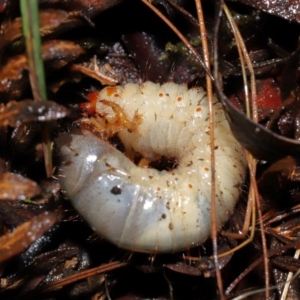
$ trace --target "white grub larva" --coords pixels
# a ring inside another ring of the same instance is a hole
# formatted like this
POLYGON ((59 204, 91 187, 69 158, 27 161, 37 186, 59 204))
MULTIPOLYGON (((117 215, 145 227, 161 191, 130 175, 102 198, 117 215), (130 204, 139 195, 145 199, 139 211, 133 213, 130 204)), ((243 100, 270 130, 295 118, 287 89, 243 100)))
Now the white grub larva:
MULTIPOLYGON (((116 245, 133 251, 153 253, 174 252, 190 248, 200 244, 210 235, 211 225, 211 190, 209 116, 208 102, 205 91, 200 88, 187 89, 185 85, 170 83, 162 85, 146 82, 140 85, 136 84, 105 88, 99 93, 96 108, 101 129, 110 128, 112 124, 117 124, 119 116, 111 102, 116 103, 128 120, 136 120, 134 130, 129 130, 128 126, 116 129, 117 133, 125 148, 125 155, 115 148, 107 141, 96 136, 91 130, 83 129, 60 135, 56 141, 61 160, 59 168, 61 186, 77 210, 97 233, 116 245), (138 155, 149 161, 155 161, 163 157, 172 158, 177 165, 171 170, 161 170, 137 165, 131 160, 138 155)), ((240 192, 240 188, 246 173, 246 161, 241 147, 232 134, 220 103, 214 100, 215 135, 215 147, 217 226, 220 228, 232 213, 240 192)))

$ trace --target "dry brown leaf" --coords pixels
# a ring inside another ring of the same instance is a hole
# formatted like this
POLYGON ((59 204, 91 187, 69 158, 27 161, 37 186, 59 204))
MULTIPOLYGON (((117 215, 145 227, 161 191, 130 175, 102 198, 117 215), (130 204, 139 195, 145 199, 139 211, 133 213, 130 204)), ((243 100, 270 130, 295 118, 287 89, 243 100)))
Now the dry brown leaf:
POLYGON ((271 14, 284 18, 290 21, 295 21, 299 23, 300 21, 300 5, 299 0, 282 0, 270 1, 262 0, 258 1, 248 0, 239 0, 233 2, 239 2, 253 7, 257 9, 260 9, 271 14))
POLYGON ((8 125, 12 127, 16 126, 21 122, 44 121, 49 121, 59 119, 67 116, 69 112, 67 108, 52 101, 42 101, 24 100, 20 102, 10 101, 7 105, 0 107, 0 123, 3 127, 8 125))
POLYGON ((24 251, 28 247, 37 239, 47 231, 57 220, 56 216, 54 214, 47 212, 35 217, 30 221, 24 223, 20 225, 11 233, 6 234, 0 238, 0 263, 24 251))
POLYGON ((77 58, 77 57, 85 52, 83 48, 77 44, 69 41, 63 40, 51 40, 44 43, 43 42, 42 49, 42 55, 44 60, 47 61, 51 61, 51 66, 52 70, 53 68, 58 69, 64 66, 71 61, 77 58), (53 61, 55 61, 55 65, 53 65, 53 61))
POLYGON ((27 59, 25 55, 18 55, 11 58, 7 61, 6 65, 2 66, 0 72, 0 91, 6 91, 10 84, 11 80, 16 80, 21 79, 22 75, 22 73, 26 68, 27 70, 27 59))
POLYGON ((31 198, 39 194, 40 193, 40 189, 36 182, 33 181, 21 175, 7 172, 0 175, 0 199, 19 200, 23 200, 27 198, 31 198))

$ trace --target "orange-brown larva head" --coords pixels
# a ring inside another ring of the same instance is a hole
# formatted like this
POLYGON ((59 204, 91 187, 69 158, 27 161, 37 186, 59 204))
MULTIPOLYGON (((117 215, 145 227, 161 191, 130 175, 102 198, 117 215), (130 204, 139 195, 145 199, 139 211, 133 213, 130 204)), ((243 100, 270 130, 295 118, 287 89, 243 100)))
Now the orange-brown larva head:
POLYGON ((98 100, 98 99, 99 91, 90 93, 86 96, 89 101, 89 102, 80 103, 79 106, 79 111, 82 113, 84 113, 90 116, 95 114, 96 112, 96 104, 98 100))

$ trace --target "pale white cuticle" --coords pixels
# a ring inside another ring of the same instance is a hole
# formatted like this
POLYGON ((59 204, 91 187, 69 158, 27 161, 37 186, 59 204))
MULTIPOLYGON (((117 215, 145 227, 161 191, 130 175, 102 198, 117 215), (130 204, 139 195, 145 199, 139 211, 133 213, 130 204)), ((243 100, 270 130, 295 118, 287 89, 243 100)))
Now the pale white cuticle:
MULTIPOLYGON (((204 241, 210 234, 211 223, 210 218, 211 197, 210 170, 210 147, 208 102, 205 90, 198 88, 187 89, 186 85, 178 85, 174 83, 167 83, 162 85, 146 82, 141 85, 131 84, 116 87, 116 92, 108 97, 106 88, 99 93, 99 100, 107 100, 117 103, 131 121, 137 113, 143 116, 142 121, 132 133, 125 129, 119 132, 119 136, 125 146, 127 157, 136 152, 151 160, 156 159, 162 155, 177 158, 179 162, 178 167, 172 171, 161 171, 138 167, 133 162, 107 142, 84 130, 80 133, 67 133, 58 138, 58 145, 62 160, 60 167, 61 183, 63 188, 74 206, 97 233, 122 248, 143 252, 172 252, 187 249, 204 241), (69 134, 69 143, 62 144, 63 137, 69 134)), ((217 221, 220 228, 229 217, 239 197, 240 187, 246 174, 246 163, 242 149, 231 133, 221 105, 215 100, 214 108, 215 126, 215 137, 217 221)), ((97 111, 105 114, 109 122, 114 122, 116 118, 115 112, 109 107, 98 101, 97 111)))

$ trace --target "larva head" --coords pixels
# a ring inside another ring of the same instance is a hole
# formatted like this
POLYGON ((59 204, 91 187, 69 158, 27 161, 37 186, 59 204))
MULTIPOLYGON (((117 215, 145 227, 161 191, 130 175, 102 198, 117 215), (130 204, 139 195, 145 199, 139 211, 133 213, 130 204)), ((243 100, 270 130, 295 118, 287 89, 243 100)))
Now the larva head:
POLYGON ((87 100, 88 98, 89 102, 85 102, 80 104, 79 107, 79 111, 83 113, 85 113, 89 115, 94 115, 96 112, 96 104, 98 100, 98 98, 99 92, 94 92, 87 95, 87 100))
MULTIPOLYGON (((205 92, 201 89, 188 90, 186 86, 169 83, 161 86, 150 82, 141 85, 129 84, 123 87, 115 87, 112 95, 111 88, 102 90, 97 99, 106 100, 97 102, 97 110, 104 110, 107 115, 112 114, 111 120, 113 120, 115 112, 112 108, 116 105, 121 108, 128 121, 133 120, 137 111, 144 116, 134 132, 125 127, 117 133, 123 144, 127 157, 107 142, 100 139, 92 133, 86 130, 61 135, 56 141, 62 162, 60 166, 60 175, 62 187, 74 206, 97 233, 120 247, 141 252, 173 252, 190 248, 202 242, 210 235, 211 181, 210 145, 208 113, 208 103, 205 92), (133 157, 137 154, 151 162, 163 157, 171 157, 176 163, 171 170, 159 170, 137 166, 127 156, 133 157), (107 108, 104 103, 115 103, 107 108)), ((222 226, 232 212, 239 195, 239 190, 246 172, 246 164, 241 147, 232 135, 220 104, 214 101, 215 135, 217 226, 222 226)))

